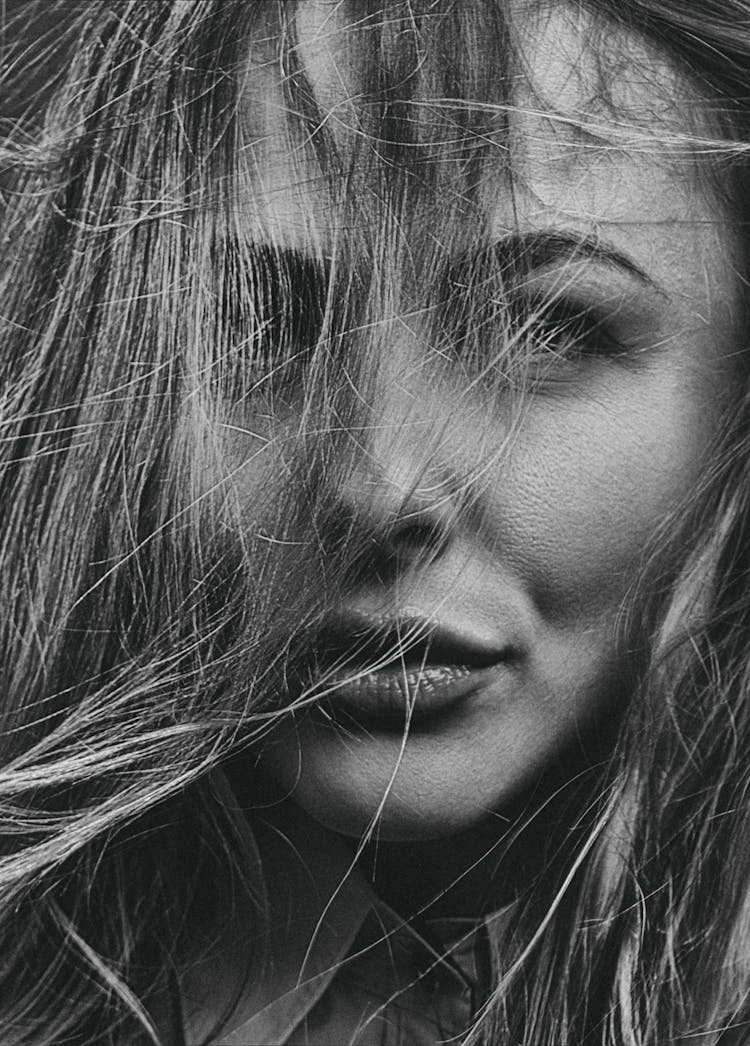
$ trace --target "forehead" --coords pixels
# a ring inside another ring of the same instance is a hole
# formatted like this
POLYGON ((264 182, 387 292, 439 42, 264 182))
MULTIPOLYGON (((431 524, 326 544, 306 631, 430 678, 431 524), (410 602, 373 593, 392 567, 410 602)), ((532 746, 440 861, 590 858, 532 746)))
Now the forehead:
MULTIPOLYGON (((423 97, 409 100, 414 123, 447 110, 443 131, 447 141, 456 105, 474 113, 481 135, 460 121, 452 128, 456 138, 482 137, 491 163, 484 166, 484 182, 495 180, 482 200, 490 206, 492 223, 504 225, 514 221, 520 199, 532 225, 535 211, 561 210, 572 220, 629 221, 636 198, 649 189, 664 189, 660 221, 684 216, 685 199, 671 191, 676 181, 687 195, 700 194, 690 144, 701 131, 701 100, 686 76, 644 39, 598 19, 577 4, 516 1, 502 5, 503 64, 496 97, 472 95, 472 84, 455 84, 461 98, 423 97)), ((363 58, 373 29, 382 28, 383 16, 374 17, 362 3, 337 0, 309 0, 287 8, 290 18, 290 51, 281 55, 279 31, 269 24, 264 47, 253 46, 247 63, 241 107, 247 145, 244 152, 250 185, 244 216, 254 235, 280 242, 326 238, 332 218, 331 179, 312 144, 316 135, 328 134, 341 160, 340 169, 356 167, 356 155, 376 155, 379 143, 369 140, 361 118, 368 104, 363 58), (290 113, 289 81, 301 72, 314 101, 317 124, 309 120, 302 135, 298 111, 290 113)), ((383 8, 397 37, 400 5, 383 8)), ((438 147, 434 165, 446 162, 438 147)), ((440 17, 439 5, 430 5, 434 19, 440 17)), ((497 61, 498 49, 487 47, 488 55, 497 61)), ((402 12, 403 33, 411 28, 402 12)), ((455 185, 454 197, 462 196, 463 188, 455 185)))
MULTIPOLYGON (((696 143, 711 133, 703 114, 704 104, 690 80, 647 40, 597 19, 580 7, 554 3, 544 6, 526 4, 517 8, 514 41, 521 71, 513 96, 515 111, 511 121, 515 189, 549 207, 558 206, 583 218, 611 222, 632 220, 634 208, 642 210, 643 200, 664 192, 657 214, 660 222, 685 218, 686 193, 701 208, 706 204, 698 174, 696 143)), ((648 208, 644 215, 655 220, 648 208)))

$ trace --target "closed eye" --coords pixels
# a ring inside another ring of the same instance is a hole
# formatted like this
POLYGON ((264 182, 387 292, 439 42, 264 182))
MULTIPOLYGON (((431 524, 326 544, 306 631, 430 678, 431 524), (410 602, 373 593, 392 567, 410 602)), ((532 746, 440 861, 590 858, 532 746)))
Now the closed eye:
POLYGON ((623 355, 628 349, 616 336, 610 320, 589 305, 567 299, 557 299, 552 302, 531 302, 522 304, 520 310, 523 315, 517 319, 526 330, 531 341, 538 349, 567 360, 573 360, 585 357, 614 357, 623 355))
MULTIPOLYGON (((493 359, 494 374, 534 371, 535 382, 548 374, 552 379, 555 364, 579 364, 589 360, 626 362, 633 359, 643 339, 642 309, 634 307, 633 286, 638 288, 637 302, 642 300, 640 277, 630 277, 630 268, 601 263, 598 252, 581 260, 568 258, 557 264, 551 264, 546 254, 529 256, 527 248, 510 240, 461 256, 448 270, 441 322, 446 338, 452 338, 454 350, 464 362, 472 360, 488 374, 493 359), (626 275, 616 280, 611 275, 622 270, 626 275)), ((570 242, 565 239, 560 247, 570 252, 570 242)), ((556 238, 545 237, 542 244, 549 247, 550 241, 556 238)))
POLYGON ((328 275, 322 264, 298 251, 261 245, 248 251, 228 250, 224 258, 220 299, 220 320, 224 341, 233 358, 232 364, 239 386, 250 390, 272 376, 281 379, 290 377, 297 364, 313 351, 321 334, 327 293, 328 275))

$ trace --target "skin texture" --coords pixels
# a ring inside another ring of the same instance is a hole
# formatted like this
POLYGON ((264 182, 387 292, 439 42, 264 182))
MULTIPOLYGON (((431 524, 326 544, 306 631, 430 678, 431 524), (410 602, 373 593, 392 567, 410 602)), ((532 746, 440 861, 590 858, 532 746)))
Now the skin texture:
MULTIPOLYGON (((440 550, 425 567, 414 567, 424 550, 408 526, 401 529, 400 571, 386 581, 374 577, 347 593, 344 609, 389 615, 407 610, 460 628, 515 655, 486 684, 452 713, 408 733, 358 729, 335 730, 301 714, 277 730, 262 751, 262 763, 283 789, 324 825, 357 837, 376 821, 382 840, 425 840, 454 835, 505 809, 571 744, 584 751, 591 721, 615 713, 631 686, 632 666, 617 631, 620 608, 639 574, 643 552, 663 520, 691 494, 730 399, 740 340, 739 250, 724 214, 682 143, 695 129, 685 115, 694 106, 690 88, 664 60, 636 40, 621 40, 619 72, 609 99, 602 98, 589 21, 557 4, 541 15, 519 5, 510 24, 528 78, 519 80, 511 120, 513 191, 500 170, 487 219, 496 240, 538 232, 596 243, 604 250, 587 256, 559 244, 527 277, 536 301, 570 293, 605 317, 606 335, 623 348, 616 354, 576 346, 546 368, 520 412, 511 402, 435 366, 417 324, 393 322, 386 331, 377 387, 368 394, 374 420, 355 466, 336 493, 342 509, 384 533, 405 503, 440 550), (457 513, 455 491, 482 461, 472 513, 457 513)), ((278 74, 274 66, 258 64, 248 71, 248 100, 262 85, 267 102, 262 113, 248 101, 248 119, 263 132, 252 159, 253 196, 241 216, 253 240, 305 250, 328 237, 324 194, 313 170, 304 181, 289 160, 278 74)), ((345 45, 346 6, 308 1, 297 19, 301 57, 322 106, 345 114, 353 70, 345 45)), ((249 405, 226 423, 227 452, 249 528, 254 525, 253 506, 284 471, 277 455, 257 448, 258 421, 249 405)))

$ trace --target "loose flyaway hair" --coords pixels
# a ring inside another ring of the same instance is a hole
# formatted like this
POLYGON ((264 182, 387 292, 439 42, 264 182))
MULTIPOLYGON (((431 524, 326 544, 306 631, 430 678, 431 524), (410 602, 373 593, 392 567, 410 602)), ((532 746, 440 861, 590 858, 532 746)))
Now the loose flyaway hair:
MULTIPOLYGON (((3 91, 9 100, 0 148, 3 223, 0 277, 0 538, 2 670, 0 753, 0 1029, 13 1044, 159 1043, 153 1000, 171 996, 183 970, 222 932, 217 922, 239 894, 264 925, 264 884, 216 769, 244 757, 251 794, 254 759, 272 726, 325 701, 325 681, 311 684, 316 634, 340 594, 367 576, 407 583, 393 533, 419 538, 418 572, 443 539, 416 511, 422 489, 444 501, 448 518, 477 511, 491 461, 509 446, 531 395, 554 395, 572 358, 604 342, 602 318, 575 301, 573 263, 598 244, 570 243, 571 266, 551 301, 538 302, 528 277, 550 237, 492 236, 487 217, 498 183, 513 191, 515 88, 526 75, 508 3, 406 0, 349 3, 349 93, 338 107, 315 94, 296 35, 295 4, 239 0, 87 0, 27 7, 5 26, 3 91), (462 396, 501 403, 508 419, 503 447, 478 431, 475 465, 447 476, 436 466, 440 418, 412 488, 377 530, 351 504, 345 512, 335 492, 371 461, 372 405, 392 337, 419 338, 425 392, 461 377, 462 396), (311 221, 303 245, 257 235, 265 206, 256 167, 263 148, 264 74, 282 89, 289 160, 301 188, 311 178, 327 234, 311 221), (237 458, 227 448, 231 431, 247 450, 237 458), (254 476, 252 503, 240 478, 254 476)), ((610 761, 585 772, 580 816, 521 902, 517 925, 494 944, 498 982, 466 1041, 551 1046, 566 1042, 643 1046, 695 1037, 718 1044, 722 1027, 748 1022, 750 690, 747 667, 747 408, 739 387, 737 404, 690 506, 664 524, 622 625, 641 679, 610 761)), ((690 3, 592 0, 568 4, 572 17, 586 17, 602 69, 595 107, 579 133, 599 135, 596 112, 609 114, 610 148, 681 149, 744 222, 750 103, 750 5, 741 0, 690 3), (625 70, 632 32, 671 57, 683 73, 696 127, 656 139, 617 106, 606 75, 613 55, 625 70)), ((425 636, 388 636, 371 657, 391 659, 425 636)))

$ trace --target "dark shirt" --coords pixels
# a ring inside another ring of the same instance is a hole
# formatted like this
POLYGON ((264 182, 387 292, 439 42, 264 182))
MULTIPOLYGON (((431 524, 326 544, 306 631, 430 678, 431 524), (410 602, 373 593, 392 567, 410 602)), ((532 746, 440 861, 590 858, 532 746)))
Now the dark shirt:
POLYGON ((417 930, 374 894, 342 841, 293 808, 288 806, 262 835, 259 843, 269 896, 270 918, 265 965, 243 1001, 242 1009, 214 1041, 219 1046, 326 1046, 351 1043, 360 1046, 428 1046, 464 1036, 478 1008, 480 986, 489 984, 487 920, 448 919, 425 921, 417 930))

